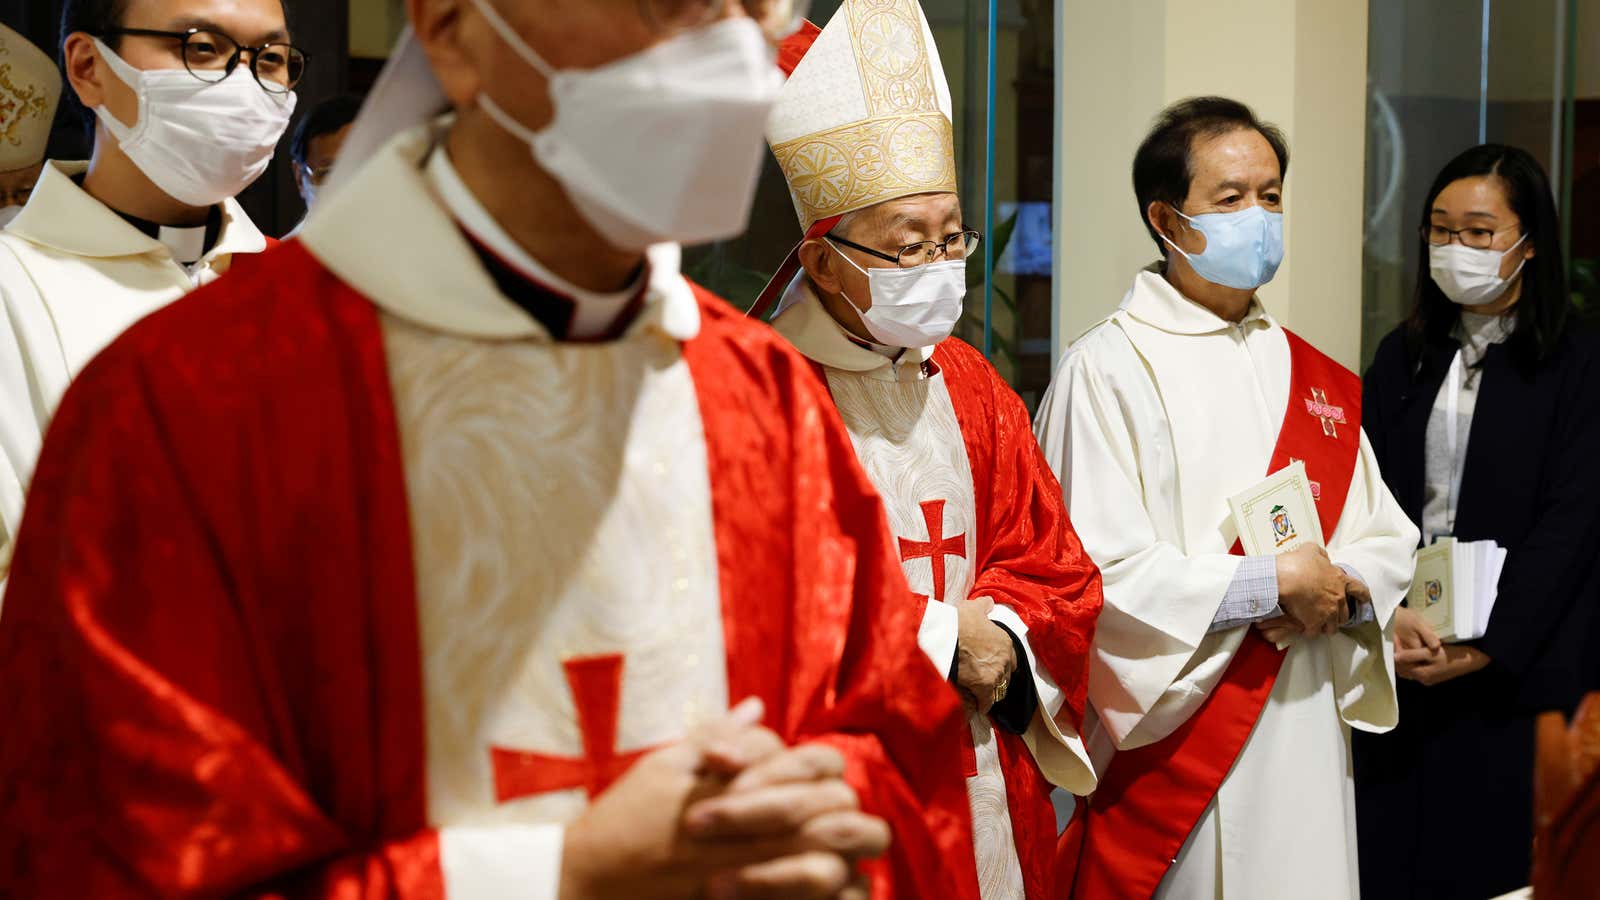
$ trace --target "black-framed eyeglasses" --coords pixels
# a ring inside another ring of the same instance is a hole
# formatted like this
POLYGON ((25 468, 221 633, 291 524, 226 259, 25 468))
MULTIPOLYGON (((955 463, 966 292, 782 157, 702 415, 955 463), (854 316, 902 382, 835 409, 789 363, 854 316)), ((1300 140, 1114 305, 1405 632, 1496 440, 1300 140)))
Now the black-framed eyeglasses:
POLYGON ((172 31, 136 28, 118 28, 105 31, 98 37, 130 36, 160 38, 179 41, 185 67, 195 78, 208 83, 219 83, 232 74, 246 52, 250 57, 250 72, 261 87, 271 93, 287 93, 293 90, 303 78, 309 58, 304 52, 288 43, 274 42, 258 46, 243 45, 224 33, 216 30, 193 28, 183 31, 172 31))
POLYGON ((730 2, 739 4, 747 15, 757 23, 770 40, 781 40, 794 32, 809 11, 811 0, 638 0, 641 12, 648 24, 658 31, 669 33, 691 29, 711 23, 721 17, 730 2))
POLYGON ((1498 231, 1480 227, 1471 227, 1460 229, 1450 229, 1443 226, 1429 224, 1420 227, 1419 233, 1432 246, 1444 246, 1455 240, 1467 248, 1484 250, 1491 249, 1494 240, 1498 235, 1515 229, 1520 231, 1520 227, 1516 226, 1498 231))
POLYGON ((867 247, 831 233, 827 235, 830 240, 880 259, 894 263, 901 268, 913 268, 936 261, 942 255, 946 260, 964 259, 975 251, 981 241, 981 233, 971 229, 958 232, 938 241, 929 240, 906 245, 893 255, 867 247))

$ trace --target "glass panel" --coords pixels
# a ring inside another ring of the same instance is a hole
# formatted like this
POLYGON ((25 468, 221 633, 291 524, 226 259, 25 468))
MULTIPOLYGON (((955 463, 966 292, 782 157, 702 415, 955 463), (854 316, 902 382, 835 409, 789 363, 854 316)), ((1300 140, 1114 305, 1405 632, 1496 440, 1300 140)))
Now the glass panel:
POLYGON ((1591 316, 1600 313, 1600 0, 1575 0, 1569 15, 1566 56, 1571 62, 1569 76, 1572 80, 1568 93, 1572 101, 1568 111, 1567 146, 1563 200, 1572 270, 1572 286, 1576 302, 1591 316))
MULTIPOLYGON (((1448 160, 1476 143, 1493 142, 1519 146, 1538 158, 1558 185, 1565 167, 1572 0, 1371 0, 1369 7, 1369 104, 1363 304, 1363 366, 1370 361, 1379 341, 1409 313, 1419 271, 1421 207, 1434 178, 1448 160)), ((1576 0, 1593 7, 1600 0, 1576 0)))

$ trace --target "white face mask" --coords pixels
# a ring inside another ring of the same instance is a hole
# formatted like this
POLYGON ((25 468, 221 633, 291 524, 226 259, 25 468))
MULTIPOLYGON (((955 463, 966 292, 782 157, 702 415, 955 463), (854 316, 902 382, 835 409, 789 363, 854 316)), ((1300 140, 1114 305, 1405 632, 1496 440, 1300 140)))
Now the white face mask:
POLYGON ((6 227, 19 215, 23 208, 22 206, 14 205, 0 208, 0 228, 6 227))
POLYGON ((243 62, 224 80, 212 84, 200 80, 185 69, 139 70, 96 39, 95 45, 113 73, 133 91, 139 100, 136 124, 129 126, 117 120, 103 104, 94 112, 132 162, 160 189, 181 203, 197 207, 211 206, 236 196, 260 176, 271 162, 278 142, 290 122, 297 101, 294 93, 272 94, 263 89, 243 62))
POLYGON ((872 306, 860 314, 868 331, 879 343, 889 347, 914 348, 933 346, 948 338, 961 317, 966 289, 966 259, 946 260, 910 268, 862 268, 830 242, 838 255, 868 277, 872 306))
POLYGON ((765 125, 783 82, 760 26, 748 19, 734 19, 690 31, 635 54, 592 70, 557 70, 544 61, 485 0, 473 2, 504 41, 547 79, 555 118, 537 133, 514 119, 485 93, 478 97, 482 110, 503 128, 528 144, 540 165, 563 185, 577 209, 614 247, 636 251, 661 242, 700 243, 732 237, 746 228, 766 150, 765 125))
POLYGON ((1454 303, 1469 307, 1487 305, 1499 299, 1518 276, 1526 262, 1525 257, 1508 278, 1500 278, 1504 257, 1523 243, 1527 237, 1526 233, 1515 244, 1503 251, 1476 249, 1452 243, 1441 246, 1429 246, 1431 276, 1444 294, 1454 303))

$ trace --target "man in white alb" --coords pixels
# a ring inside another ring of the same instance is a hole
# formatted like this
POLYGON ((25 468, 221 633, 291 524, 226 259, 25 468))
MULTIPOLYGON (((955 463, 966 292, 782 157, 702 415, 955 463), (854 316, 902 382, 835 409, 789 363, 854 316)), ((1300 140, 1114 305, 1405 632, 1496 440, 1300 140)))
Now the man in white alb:
POLYGON ((1165 260, 1140 274, 1116 311, 1072 346, 1040 411, 1036 432, 1062 482, 1076 529, 1104 576, 1106 606, 1098 623, 1090 677, 1091 720, 1084 730, 1101 782, 1063 844, 1064 874, 1075 864, 1074 896, 1126 895, 1207 898, 1350 897, 1358 888, 1348 730, 1391 729, 1397 716, 1390 634, 1393 614, 1409 584, 1417 532, 1388 493, 1360 429, 1360 381, 1272 319, 1254 292, 1274 275, 1282 256, 1282 188, 1289 154, 1282 134, 1235 101, 1212 97, 1184 101, 1164 111, 1135 156, 1134 185, 1143 218, 1165 260), (1306 464, 1328 548, 1309 546, 1277 558, 1239 556, 1227 500, 1297 459, 1306 464))
POLYGON ((44 432, 68 384, 101 349, 133 323, 267 248, 268 242, 233 198, 264 172, 294 109, 296 88, 307 58, 291 44, 282 0, 175 0, 138 0, 117 4, 67 0, 62 12, 62 68, 94 134, 92 158, 87 163, 53 161, 45 165, 28 202, 0 238, 0 560, 9 550, 44 432))

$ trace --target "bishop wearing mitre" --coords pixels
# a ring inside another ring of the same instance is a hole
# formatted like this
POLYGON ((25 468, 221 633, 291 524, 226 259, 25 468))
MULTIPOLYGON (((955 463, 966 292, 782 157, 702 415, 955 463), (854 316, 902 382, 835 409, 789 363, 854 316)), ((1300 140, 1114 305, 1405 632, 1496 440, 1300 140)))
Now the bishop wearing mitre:
POLYGON ((974 860, 985 899, 1054 896, 1055 815, 1048 795, 1055 784, 1082 795, 1095 785, 1079 733, 1087 680, 1088 648, 1101 603, 1100 575, 1072 530, 1058 485, 1033 438, 1025 405, 977 350, 950 335, 962 312, 967 262, 980 237, 964 223, 957 187, 948 86, 929 27, 916 0, 846 1, 821 31, 807 30, 786 43, 779 62, 791 70, 768 126, 768 139, 786 177, 804 235, 757 306, 781 308, 773 324, 817 368, 850 433, 854 449, 885 503, 904 569, 920 604, 919 644, 966 699, 970 734, 962 758, 974 823, 974 860))

